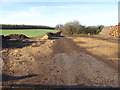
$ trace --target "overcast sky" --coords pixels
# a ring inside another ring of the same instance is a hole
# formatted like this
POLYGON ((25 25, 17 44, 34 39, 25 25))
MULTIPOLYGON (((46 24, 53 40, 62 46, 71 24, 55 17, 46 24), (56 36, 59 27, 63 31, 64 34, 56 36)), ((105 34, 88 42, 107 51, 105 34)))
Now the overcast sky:
MULTIPOLYGON (((43 0, 40 2, 27 1, 21 2, 22 0, 19 2, 4 2, 10 0, 0 0, 0 24, 22 24, 39 25, 55 26, 58 24, 63 24, 67 22, 76 20, 80 22, 81 24, 86 26, 99 25, 103 25, 107 26, 116 25, 118 22, 118 2, 114 0, 110 0, 110 2, 109 2, 106 0, 106 2, 95 2, 95 0, 93 0, 94 2, 87 0, 90 2, 78 2, 78 0, 73 2, 74 1, 64 2, 55 2, 55 0, 51 2, 43 2, 43 0)), ((50 0, 46 0, 48 1, 50 0)))

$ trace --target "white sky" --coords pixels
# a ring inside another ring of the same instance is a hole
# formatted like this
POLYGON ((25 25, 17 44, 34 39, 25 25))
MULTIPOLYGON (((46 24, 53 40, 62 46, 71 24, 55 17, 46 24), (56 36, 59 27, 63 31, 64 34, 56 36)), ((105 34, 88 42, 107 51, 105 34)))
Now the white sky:
MULTIPOLYGON (((80 21, 82 25, 91 26, 91 25, 105 25, 106 26, 116 25, 118 23, 118 3, 117 2, 118 0, 109 0, 109 3, 108 0, 106 0, 105 2, 100 2, 104 0, 74 0, 74 2, 70 2, 73 1, 73 0, 66 0, 66 1, 69 1, 69 2, 57 2, 56 4, 54 1, 56 1, 56 0, 51 0, 52 2, 47 2, 47 1, 50 1, 50 0, 45 0, 46 2, 43 2, 43 0, 34 0, 34 2, 30 2, 30 1, 33 1, 33 0, 29 0, 29 2, 27 0, 24 0, 24 2, 21 2, 22 0, 14 0, 14 1, 20 1, 20 2, 5 2, 5 1, 13 1, 13 0, 0 0, 2 2, 0 3, 0 24, 30 24, 30 25, 48 25, 48 26, 56 26, 57 24, 63 24, 70 21, 77 20, 80 21), (86 2, 86 1, 91 1, 91 2, 86 2), (39 1, 35 3, 35 1, 39 1), (93 2, 93 1, 97 1, 97 2, 93 2), (80 2, 77 2, 77 1, 80 1, 80 2), (85 2, 82 2, 82 1, 85 1, 85 2)), ((61 0, 57 0, 57 1, 61 1, 61 0)))
POLYGON ((0 1, 5 2, 119 2, 119 0, 0 0, 0 1))

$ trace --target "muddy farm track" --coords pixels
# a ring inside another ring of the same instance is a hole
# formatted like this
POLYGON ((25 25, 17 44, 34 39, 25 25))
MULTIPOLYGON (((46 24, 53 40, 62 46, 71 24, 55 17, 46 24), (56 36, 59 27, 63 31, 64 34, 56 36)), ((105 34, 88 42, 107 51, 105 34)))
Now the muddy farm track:
POLYGON ((50 40, 32 39, 25 39, 23 45, 24 43, 23 47, 10 48, 6 48, 2 51, 4 64, 3 69, 3 87, 12 88, 24 87, 27 88, 44 88, 48 87, 53 88, 73 88, 92 87, 96 88, 109 87, 118 87, 118 61, 116 58, 118 57, 117 50, 118 46, 117 42, 113 41, 103 40, 98 38, 84 37, 61 37, 54 39, 50 40), (28 42, 33 42, 28 44, 27 45, 28 42))

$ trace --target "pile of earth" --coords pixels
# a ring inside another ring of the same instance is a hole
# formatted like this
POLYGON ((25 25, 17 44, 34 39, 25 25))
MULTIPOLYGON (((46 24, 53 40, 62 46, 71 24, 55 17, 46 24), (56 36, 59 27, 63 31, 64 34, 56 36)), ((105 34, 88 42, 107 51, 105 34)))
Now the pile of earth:
POLYGON ((57 31, 59 32, 50 32, 46 33, 46 35, 42 38, 45 39, 53 39, 55 37, 61 37, 61 35, 62 31, 57 31))
POLYGON ((2 42, 2 49, 7 48, 23 48, 21 47, 32 45, 30 44, 34 43, 27 40, 28 39, 30 38, 22 34, 9 34, 11 35, 3 36, 5 35, 0 35, 0 38, 2 42))
POLYGON ((22 34, 11 34, 6 36, 2 35, 2 39, 27 39, 28 37, 22 34))

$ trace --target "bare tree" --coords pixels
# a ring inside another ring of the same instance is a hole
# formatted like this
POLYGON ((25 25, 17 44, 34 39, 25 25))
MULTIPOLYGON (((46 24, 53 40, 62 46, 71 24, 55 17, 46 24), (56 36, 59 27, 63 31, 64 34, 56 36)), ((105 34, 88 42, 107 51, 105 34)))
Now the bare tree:
POLYGON ((74 22, 69 22, 64 25, 59 29, 61 29, 63 34, 68 34, 69 35, 76 34, 80 34, 84 29, 84 27, 77 21, 72 21, 74 22))

